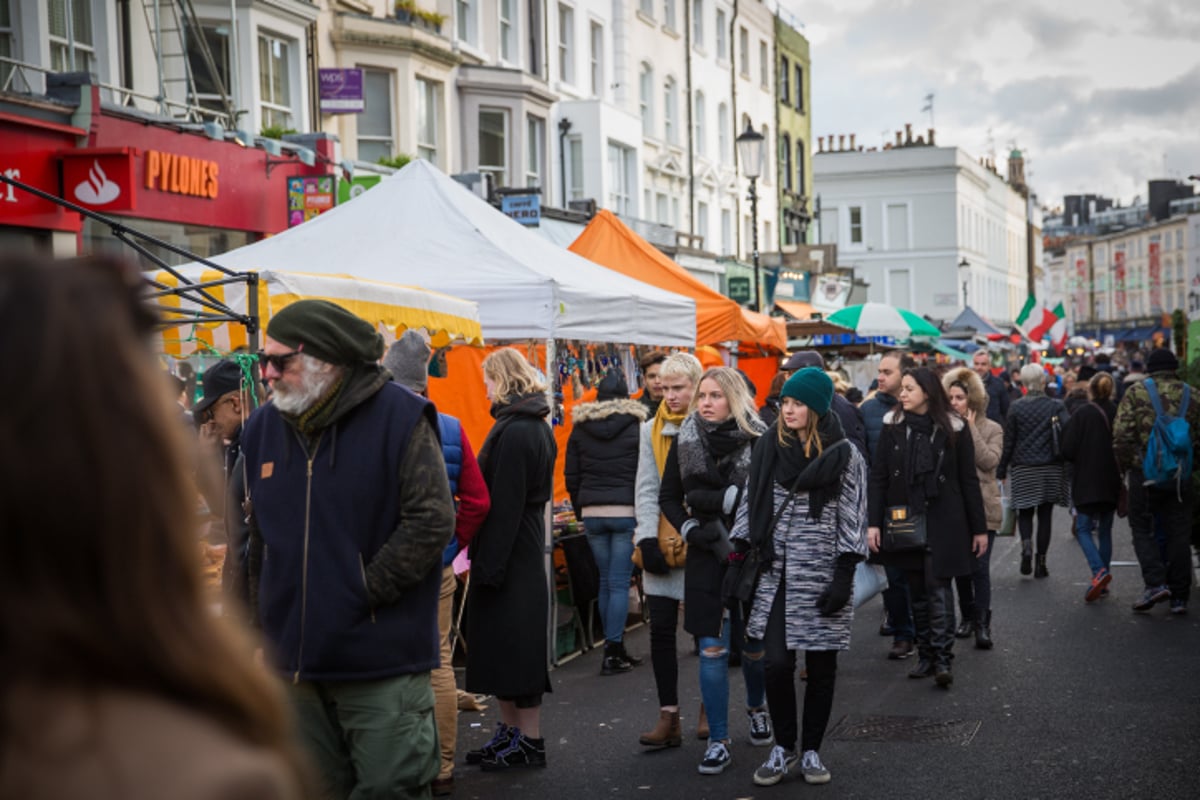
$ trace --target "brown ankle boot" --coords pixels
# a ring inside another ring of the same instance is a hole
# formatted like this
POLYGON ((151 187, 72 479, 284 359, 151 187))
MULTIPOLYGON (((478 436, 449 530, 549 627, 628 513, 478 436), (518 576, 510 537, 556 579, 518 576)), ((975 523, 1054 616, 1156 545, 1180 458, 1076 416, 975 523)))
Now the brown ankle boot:
POLYGON ((665 747, 679 747, 682 740, 679 711, 670 711, 663 709, 660 714, 654 730, 640 734, 639 741, 643 746, 660 748, 665 747))
POLYGON ((699 715, 696 734, 697 739, 706 740, 709 738, 710 731, 705 708, 703 703, 700 704, 699 715))

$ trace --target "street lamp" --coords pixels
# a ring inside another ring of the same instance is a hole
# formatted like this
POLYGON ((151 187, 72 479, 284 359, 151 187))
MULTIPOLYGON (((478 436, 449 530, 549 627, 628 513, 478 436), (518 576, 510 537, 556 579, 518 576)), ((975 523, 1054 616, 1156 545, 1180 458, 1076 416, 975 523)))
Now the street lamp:
POLYGON ((750 181, 749 196, 751 204, 752 228, 752 247, 754 298, 752 308, 756 311, 760 310, 758 233, 757 224, 757 201, 756 182, 761 173, 765 139, 763 135, 754 130, 748 121, 745 131, 735 139, 743 174, 750 181))
POLYGON ((963 304, 965 310, 968 304, 968 284, 970 264, 964 256, 958 264, 958 267, 962 282, 963 304))

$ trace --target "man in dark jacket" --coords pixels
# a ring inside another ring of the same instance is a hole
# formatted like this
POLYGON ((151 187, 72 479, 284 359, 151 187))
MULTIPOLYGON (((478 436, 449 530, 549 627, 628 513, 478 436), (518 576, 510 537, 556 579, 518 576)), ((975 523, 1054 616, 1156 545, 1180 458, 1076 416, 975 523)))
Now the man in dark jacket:
POLYGON ((979 349, 973 355, 973 367, 983 383, 988 397, 987 417, 1003 426, 1007 415, 1010 401, 1007 388, 1002 380, 993 374, 991 367, 991 359, 987 349, 979 349))
MULTIPOLYGON (((886 353, 881 357, 878 369, 876 394, 864 402, 861 409, 870 457, 874 456, 883 428, 883 417, 898 405, 903 371, 916 367, 910 354, 897 350, 886 353)), ((893 638, 893 645, 887 657, 894 660, 906 658, 914 652, 915 627, 913 621, 906 577, 902 569, 885 565, 889 586, 883 592, 884 603, 893 638)), ((881 626, 881 634, 887 627, 881 626)))
POLYGON ((437 614, 442 552, 454 532, 454 511, 437 429, 436 411, 430 402, 391 382, 389 372, 378 364, 384 344, 372 325, 327 300, 301 300, 272 316, 260 360, 274 399, 248 419, 241 437, 252 505, 249 563, 250 599, 277 669, 284 674, 295 709, 300 737, 309 748, 330 796, 425 796, 440 768, 430 671, 439 664, 437 614))
MULTIPOLYGON (((1143 460, 1156 415, 1149 393, 1143 382, 1130 385, 1119 404, 1113 430, 1113 446, 1120 473, 1128 476, 1128 514, 1135 551, 1146 587, 1143 594, 1133 605, 1134 611, 1148 611, 1157 603, 1169 599, 1171 614, 1186 614, 1192 580, 1192 562, 1189 542, 1193 501, 1188 477, 1182 478, 1181 485, 1160 488, 1155 485, 1144 485, 1143 460), (1161 554, 1155 535, 1156 516, 1166 533, 1166 564, 1161 554)), ((1185 385, 1178 377, 1178 360, 1170 350, 1162 348, 1153 351, 1147 361, 1147 371, 1156 388, 1164 414, 1179 415, 1185 385)), ((1193 458, 1200 452, 1200 397, 1190 391, 1188 406, 1183 416, 1189 424, 1193 458)))
MULTIPOLYGON (((837 415, 847 438, 869 462, 870 454, 868 449, 863 416, 859 408, 841 395, 835 394, 831 408, 837 415)), ((795 352, 781 368, 784 373, 790 374, 806 367, 816 367, 822 370, 826 369, 823 357, 816 351, 809 350, 795 352)))
POLYGON ((662 351, 654 351, 644 356, 639 364, 643 377, 644 385, 642 393, 638 399, 647 410, 647 419, 654 417, 662 400, 663 394, 662 386, 659 376, 661 366, 668 354, 662 351))
POLYGON ((564 478, 575 513, 583 523, 600 578, 598 605, 605 636, 605 650, 601 665, 601 675, 610 675, 628 671, 642 661, 627 653, 623 641, 632 568, 633 534, 636 525, 635 488, 640 441, 640 425, 648 417, 643 403, 629 399, 627 385, 620 373, 614 371, 605 376, 599 385, 596 402, 579 404, 573 410, 573 428, 567 444, 564 478))

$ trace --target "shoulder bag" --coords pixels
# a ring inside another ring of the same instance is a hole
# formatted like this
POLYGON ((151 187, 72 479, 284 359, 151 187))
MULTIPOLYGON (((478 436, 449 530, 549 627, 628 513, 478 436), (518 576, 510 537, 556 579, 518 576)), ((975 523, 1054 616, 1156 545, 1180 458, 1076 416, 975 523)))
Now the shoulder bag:
MULTIPOLYGON (((917 513, 907 506, 891 506, 886 509, 885 525, 881 535, 880 549, 886 552, 924 551, 928 547, 927 524, 925 512, 917 513)), ((934 475, 940 475, 945 453, 945 445, 939 453, 934 475)))

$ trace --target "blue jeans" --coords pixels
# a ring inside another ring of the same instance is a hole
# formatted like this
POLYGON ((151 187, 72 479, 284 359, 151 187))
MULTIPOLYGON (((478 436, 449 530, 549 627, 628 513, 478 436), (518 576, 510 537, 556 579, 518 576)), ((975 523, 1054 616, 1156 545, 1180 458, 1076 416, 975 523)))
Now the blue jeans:
POLYGON ((912 643, 915 639, 915 627, 911 610, 907 579, 903 570, 896 567, 886 566, 885 570, 888 580, 888 586, 882 593, 884 605, 892 626, 894 642, 906 641, 912 643))
POLYGON ((588 541, 598 568, 599 578, 598 607, 606 642, 616 644, 622 642, 628 611, 628 602, 631 574, 633 565, 631 559, 634 547, 632 538, 636 520, 631 517, 596 517, 584 519, 584 525, 588 541))
MULTIPOLYGON (((699 673, 700 686, 710 731, 709 738, 713 741, 722 741, 730 738, 728 731, 729 678, 728 671, 728 658, 731 625, 727 616, 722 622, 721 637, 699 637, 700 656, 699 673)), ((766 643, 748 637, 743 644, 742 657, 742 669, 746 687, 748 708, 761 708, 765 703, 765 665, 763 657, 766 643)))
POLYGON ((1077 511, 1075 522, 1075 534, 1094 577, 1102 569, 1110 570, 1112 555, 1112 532, 1115 510, 1093 515, 1077 511), (1093 532, 1098 540, 1098 545, 1093 539, 1093 532))

